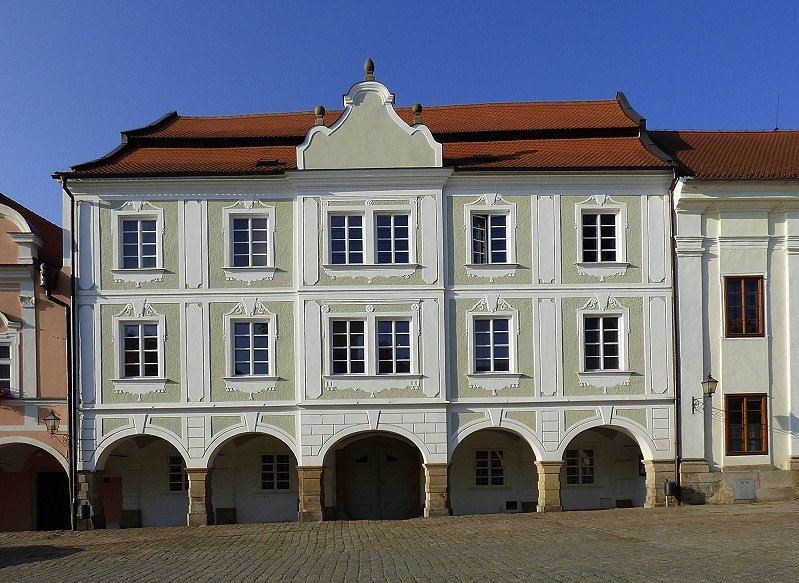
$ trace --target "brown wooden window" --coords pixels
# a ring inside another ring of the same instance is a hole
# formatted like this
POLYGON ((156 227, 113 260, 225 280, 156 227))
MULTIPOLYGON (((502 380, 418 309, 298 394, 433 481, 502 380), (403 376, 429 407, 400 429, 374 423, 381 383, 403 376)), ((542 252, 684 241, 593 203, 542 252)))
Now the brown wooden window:
POLYGON ((764 454, 768 453, 767 434, 767 404, 766 395, 726 395, 726 439, 728 455, 757 454, 764 454))
POLYGON ((764 336, 763 286, 763 278, 759 276, 737 276, 725 278, 725 337, 737 337, 764 336))

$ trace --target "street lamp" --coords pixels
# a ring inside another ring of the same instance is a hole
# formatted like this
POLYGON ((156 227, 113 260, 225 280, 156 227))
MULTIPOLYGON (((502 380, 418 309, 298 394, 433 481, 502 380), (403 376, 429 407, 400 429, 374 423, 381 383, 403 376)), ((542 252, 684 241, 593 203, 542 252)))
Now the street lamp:
POLYGON ((52 437, 56 439, 62 444, 67 445, 67 438, 56 434, 59 430, 61 418, 51 409, 50 413, 42 419, 45 425, 46 429, 52 437))
POLYGON ((705 379, 701 383, 703 391, 703 397, 701 400, 697 397, 692 397, 692 414, 704 409, 704 404, 707 399, 712 397, 715 392, 719 382, 708 373, 705 379))

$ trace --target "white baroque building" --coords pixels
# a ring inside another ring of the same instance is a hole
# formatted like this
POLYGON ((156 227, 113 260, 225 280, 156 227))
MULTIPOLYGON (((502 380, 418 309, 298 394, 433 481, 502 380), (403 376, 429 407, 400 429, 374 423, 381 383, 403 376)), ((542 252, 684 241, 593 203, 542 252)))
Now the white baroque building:
POLYGON ((123 145, 105 157, 60 174, 75 245, 67 260, 74 260, 80 432, 78 466, 81 499, 90 506, 95 525, 121 526, 366 518, 658 505, 664 502, 663 481, 676 479, 676 430, 670 190, 676 170, 621 94, 609 101, 483 104, 395 110, 394 97, 367 66, 367 76, 344 96, 344 110, 208 118, 168 115, 150 126, 124 134, 123 145))

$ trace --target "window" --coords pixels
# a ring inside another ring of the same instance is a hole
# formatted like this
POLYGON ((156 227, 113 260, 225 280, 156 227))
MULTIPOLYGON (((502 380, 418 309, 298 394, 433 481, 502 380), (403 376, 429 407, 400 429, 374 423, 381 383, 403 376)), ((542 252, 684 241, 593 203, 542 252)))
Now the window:
POLYGON ((405 214, 375 214, 376 226, 377 264, 406 264, 410 262, 409 216, 405 214))
POLYGON ((234 217, 232 221, 233 247, 232 252, 232 267, 252 267, 268 265, 268 219, 264 217, 234 217))
POLYGON ((12 385, 12 369, 11 346, 7 344, 0 344, 0 391, 3 393, 10 394, 12 385))
POLYGON ((286 490, 290 488, 290 456, 287 454, 265 454, 260 456, 261 464, 261 490, 286 490))
POLYGON ((168 486, 170 492, 188 491, 188 476, 185 470, 185 462, 182 456, 169 456, 168 461, 168 486))
POLYGON ((123 378, 149 377, 159 377, 159 350, 158 327, 157 323, 126 323, 122 325, 123 339, 123 378))
POLYGON ((233 354, 234 359, 233 370, 235 376, 258 375, 270 375, 270 347, 269 326, 268 322, 259 322, 255 321, 241 322, 233 322, 233 345, 234 349, 233 354))
POLYGON ((564 456, 566 471, 566 484, 570 485, 587 484, 595 484, 595 457, 593 449, 572 449, 566 451, 564 456))
POLYGON ((617 213, 601 213, 583 212, 582 217, 582 262, 592 263, 599 262, 617 262, 617 213))
POLYGON ((605 316, 585 315, 584 320, 584 371, 620 370, 620 316, 605 316))
POLYGON ((735 277, 725 277, 725 337, 764 337, 763 283, 763 276, 737 276, 735 277))
POLYGON ((508 247, 507 214, 472 214, 472 250, 471 263, 475 264, 508 263, 508 247))
POLYGON ((475 486, 504 486, 504 458, 503 451, 499 450, 477 450, 475 453, 475 486))
POLYGON ((506 318, 474 318, 474 372, 510 372, 510 320, 506 318))
POLYGON ((330 220, 330 260, 333 265, 354 264, 364 264, 364 244, 363 215, 331 215, 330 220))
POLYGON ((406 320, 377 320, 378 358, 377 374, 411 373, 410 321, 406 320))
POLYGON ((767 439, 767 408, 766 395, 726 395, 726 421, 727 455, 753 454, 768 454, 767 439))
POLYGON ((332 349, 331 366, 331 374, 363 374, 375 372, 379 375, 388 374, 409 374, 411 370, 411 321, 403 319, 381 319, 374 321, 377 344, 375 367, 367 358, 367 354, 372 352, 367 345, 371 338, 367 338, 367 323, 363 320, 331 320, 332 349))
POLYGON ((122 255, 121 268, 126 269, 137 269, 156 268, 158 256, 157 241, 157 221, 153 219, 123 219, 122 224, 122 255))
POLYGON ((360 320, 335 320, 331 322, 332 345, 332 365, 331 370, 332 374, 362 374, 366 372, 365 322, 360 320))

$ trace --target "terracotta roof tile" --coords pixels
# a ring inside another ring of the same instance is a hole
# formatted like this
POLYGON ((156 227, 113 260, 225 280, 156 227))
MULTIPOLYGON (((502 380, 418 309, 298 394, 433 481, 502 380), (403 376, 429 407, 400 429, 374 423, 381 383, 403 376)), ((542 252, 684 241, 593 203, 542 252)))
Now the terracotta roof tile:
POLYGON ((710 179, 757 179, 766 180, 799 178, 799 131, 663 131, 649 132, 654 142, 662 149, 672 154, 677 162, 689 173, 697 178, 710 179))

